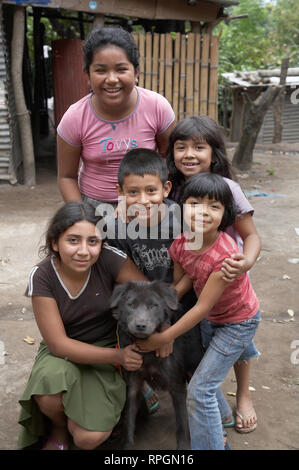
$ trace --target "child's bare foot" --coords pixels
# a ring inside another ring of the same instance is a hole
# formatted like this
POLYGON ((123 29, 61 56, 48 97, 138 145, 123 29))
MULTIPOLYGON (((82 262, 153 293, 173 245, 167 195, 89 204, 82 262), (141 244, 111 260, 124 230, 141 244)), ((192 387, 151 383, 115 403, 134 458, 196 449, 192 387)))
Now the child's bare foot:
POLYGON ((257 417, 253 405, 251 398, 244 398, 237 401, 237 405, 235 423, 235 431, 242 433, 247 433, 251 432, 255 430, 257 426, 257 417))

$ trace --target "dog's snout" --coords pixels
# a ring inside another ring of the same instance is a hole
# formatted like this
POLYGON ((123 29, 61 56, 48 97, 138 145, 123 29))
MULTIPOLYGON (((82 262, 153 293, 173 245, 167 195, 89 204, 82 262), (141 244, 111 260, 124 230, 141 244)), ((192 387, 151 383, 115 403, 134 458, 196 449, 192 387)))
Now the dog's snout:
POLYGON ((145 322, 140 322, 136 323, 136 328, 140 331, 144 331, 146 329, 147 325, 145 322))

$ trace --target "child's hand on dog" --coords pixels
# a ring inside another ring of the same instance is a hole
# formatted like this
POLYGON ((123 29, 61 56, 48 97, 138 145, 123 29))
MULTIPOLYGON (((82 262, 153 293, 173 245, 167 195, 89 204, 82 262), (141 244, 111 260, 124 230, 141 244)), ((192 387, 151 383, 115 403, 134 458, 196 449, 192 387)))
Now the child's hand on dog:
POLYGON ((166 345, 170 343, 169 342, 165 337, 164 333, 153 333, 150 337, 145 340, 136 340, 136 343, 140 351, 144 353, 160 349, 161 347, 166 345))
POLYGON ((121 358, 120 363, 126 370, 131 371, 135 371, 140 369, 142 365, 143 361, 142 355, 141 354, 137 352, 139 348, 134 344, 132 344, 122 349, 120 349, 121 354, 121 358))
MULTIPOLYGON (((156 351, 156 357, 166 358, 167 357, 173 352, 173 341, 165 343, 159 347, 156 351)), ((170 327, 170 324, 168 323, 164 323, 161 328, 161 332, 165 331, 166 330, 170 327)))

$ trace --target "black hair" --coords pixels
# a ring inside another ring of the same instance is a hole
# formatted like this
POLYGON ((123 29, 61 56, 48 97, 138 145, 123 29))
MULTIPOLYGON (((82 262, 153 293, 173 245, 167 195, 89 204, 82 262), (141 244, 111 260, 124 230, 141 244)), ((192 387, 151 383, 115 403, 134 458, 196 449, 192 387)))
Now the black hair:
POLYGON ((121 161, 118 172, 118 183, 122 189, 124 178, 130 174, 134 174, 139 176, 143 176, 147 174, 155 175, 159 177, 163 185, 165 184, 168 179, 168 172, 165 160, 155 151, 150 149, 142 148, 136 148, 138 149, 133 149, 127 152, 121 161))
POLYGON ((96 225, 99 220, 99 217, 95 216, 95 209, 88 203, 80 201, 73 201, 67 203, 58 210, 50 220, 45 236, 45 245, 40 248, 39 253, 41 255, 48 256, 54 253, 59 259, 59 253, 53 250, 52 243, 57 242, 60 236, 73 225, 77 222, 86 221, 96 225))
POLYGON ((205 115, 199 116, 190 116, 177 123, 170 135, 167 159, 167 163, 169 172, 169 178, 173 185, 173 189, 181 185, 185 181, 184 176, 176 167, 174 161, 174 145, 177 140, 182 140, 193 139, 197 141, 204 142, 211 146, 212 150, 212 161, 210 171, 225 177, 232 179, 232 175, 230 167, 230 163, 227 157, 224 139, 221 129, 213 119, 205 115))
POLYGON ((98 50, 108 45, 114 45, 123 49, 125 52, 129 61, 133 64, 136 73, 139 68, 139 52, 136 44, 131 34, 127 31, 120 27, 98 27, 93 29, 88 37, 85 41, 83 46, 84 62, 84 69, 89 75, 89 68, 93 61, 94 53, 98 50))
POLYGON ((200 198, 208 196, 209 199, 214 199, 222 204, 225 208, 223 217, 219 229, 223 231, 229 226, 233 224, 239 212, 239 211, 234 201, 234 198, 230 188, 226 181, 219 175, 211 173, 201 173, 190 177, 185 184, 183 188, 182 200, 181 201, 183 205, 189 197, 200 198))

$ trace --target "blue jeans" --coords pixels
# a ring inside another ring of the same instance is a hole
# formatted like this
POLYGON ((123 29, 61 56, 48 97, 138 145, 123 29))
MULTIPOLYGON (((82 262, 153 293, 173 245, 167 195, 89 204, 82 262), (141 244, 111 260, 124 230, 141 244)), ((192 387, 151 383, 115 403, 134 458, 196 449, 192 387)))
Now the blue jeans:
POLYGON ((224 445, 222 420, 230 416, 231 412, 230 408, 220 388, 228 373, 231 368, 242 356, 251 343, 260 322, 260 310, 254 317, 239 323, 230 323, 218 324, 204 319, 201 323, 201 330, 206 351, 188 386, 187 403, 191 445, 191 450, 224 450, 224 445))

